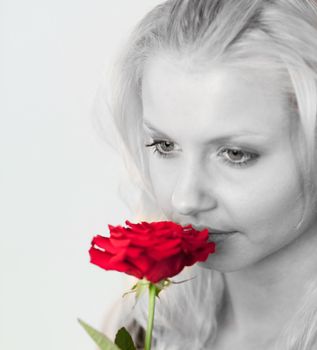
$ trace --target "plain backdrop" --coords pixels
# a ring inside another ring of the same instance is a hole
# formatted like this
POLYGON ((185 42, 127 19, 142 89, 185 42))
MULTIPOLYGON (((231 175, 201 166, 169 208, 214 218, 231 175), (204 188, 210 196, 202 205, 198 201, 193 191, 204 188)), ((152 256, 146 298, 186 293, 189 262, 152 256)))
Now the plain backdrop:
POLYGON ((112 305, 127 288, 125 277, 117 272, 106 272, 89 263, 88 249, 93 234, 107 234, 107 223, 118 224, 131 214, 117 196, 119 161, 96 134, 92 126, 91 118, 94 97, 104 72, 112 62, 123 41, 136 23, 145 13, 161 1, 147 0, 0 0, 0 190, 0 349, 11 350, 91 350, 96 348, 91 340, 77 322, 77 316, 99 329, 107 318, 112 305))

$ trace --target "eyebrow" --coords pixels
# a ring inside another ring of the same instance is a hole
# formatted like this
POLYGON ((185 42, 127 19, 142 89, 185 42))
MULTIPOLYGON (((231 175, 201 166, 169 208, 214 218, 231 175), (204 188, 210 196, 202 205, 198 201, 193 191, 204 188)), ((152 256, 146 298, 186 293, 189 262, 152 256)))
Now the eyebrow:
MULTIPOLYGON (((237 133, 219 136, 217 136, 205 142, 205 144, 208 144, 221 141, 244 137, 255 137, 267 140, 267 138, 265 135, 252 131, 246 130, 242 130, 237 133)), ((148 121, 144 119, 143 121, 143 125, 148 129, 153 132, 155 132, 158 136, 159 137, 165 138, 170 140, 174 138, 172 138, 163 132, 158 129, 148 121)))

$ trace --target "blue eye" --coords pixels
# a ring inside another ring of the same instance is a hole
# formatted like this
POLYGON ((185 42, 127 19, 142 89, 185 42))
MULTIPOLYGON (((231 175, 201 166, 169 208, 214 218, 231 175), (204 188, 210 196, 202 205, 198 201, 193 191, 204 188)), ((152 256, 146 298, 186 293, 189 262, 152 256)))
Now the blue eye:
POLYGON ((220 150, 219 154, 222 158, 224 162, 230 164, 228 165, 242 167, 247 165, 252 161, 259 157, 260 156, 256 153, 251 152, 239 149, 240 148, 231 148, 227 147, 220 150))
POLYGON ((149 147, 153 148, 153 153, 157 153, 159 157, 164 157, 162 158, 170 157, 170 152, 171 154, 174 149, 174 143, 172 142, 161 140, 152 140, 154 141, 150 144, 146 144, 145 147, 149 147))

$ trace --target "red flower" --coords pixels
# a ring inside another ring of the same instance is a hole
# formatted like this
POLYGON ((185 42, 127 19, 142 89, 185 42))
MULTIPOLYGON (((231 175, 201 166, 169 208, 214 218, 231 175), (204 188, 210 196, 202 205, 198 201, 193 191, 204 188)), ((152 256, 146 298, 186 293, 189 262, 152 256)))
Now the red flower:
POLYGON ((106 270, 114 270, 126 273, 134 276, 140 279, 145 278, 152 283, 156 283, 162 280, 176 275, 183 270, 184 266, 190 266, 199 261, 205 261, 209 254, 215 251, 215 242, 207 242, 208 236, 208 230, 197 231, 190 225, 182 226, 173 222, 166 221, 147 223, 149 222, 143 222, 136 224, 126 221, 127 227, 108 225, 110 232, 110 238, 98 235, 93 238, 92 242, 92 246, 89 251, 91 262, 106 270))

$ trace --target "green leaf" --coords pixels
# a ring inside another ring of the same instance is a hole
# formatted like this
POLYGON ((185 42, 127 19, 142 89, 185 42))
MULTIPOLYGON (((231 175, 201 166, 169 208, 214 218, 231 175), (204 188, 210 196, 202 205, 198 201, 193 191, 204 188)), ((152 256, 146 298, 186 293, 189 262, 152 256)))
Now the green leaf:
POLYGON ((131 336, 127 330, 123 327, 120 329, 119 329, 116 335, 115 340, 115 344, 119 346, 121 350, 136 350, 136 349, 131 336))
POLYGON ((149 282, 144 280, 139 280, 137 284, 136 285, 135 292, 136 290, 136 298, 137 300, 148 290, 149 286, 149 282))
POLYGON ((172 281, 168 279, 164 279, 159 282, 152 285, 156 286, 155 287, 155 296, 159 298, 159 293, 163 290, 167 288, 172 282, 172 281))
POLYGON ((89 335, 99 347, 102 350, 124 350, 122 349, 121 349, 116 345, 106 336, 102 333, 98 331, 83 321, 79 319, 77 320, 86 331, 89 335))
POLYGON ((143 280, 138 280, 138 281, 129 291, 124 293, 122 297, 124 297, 129 294, 131 293, 135 293, 136 297, 136 301, 140 298, 143 293, 146 292, 149 286, 150 282, 145 279, 141 279, 143 280))

